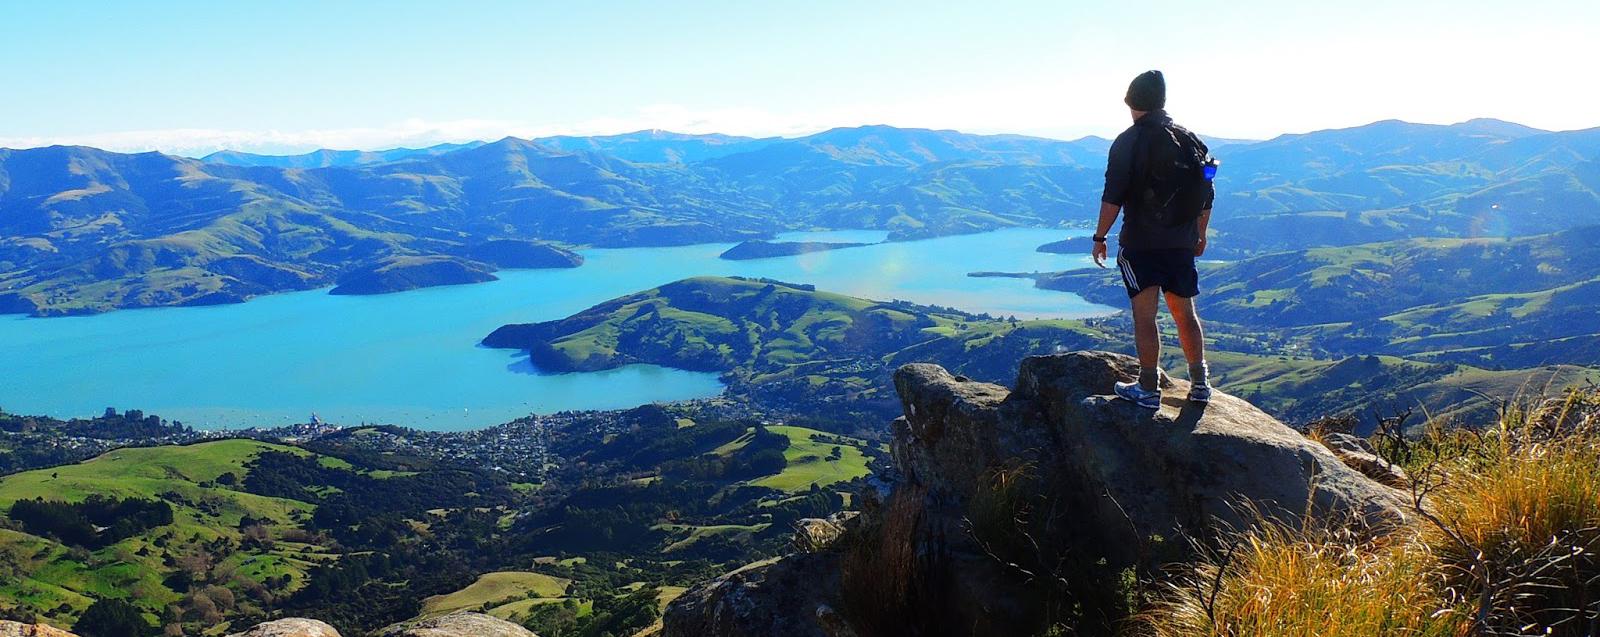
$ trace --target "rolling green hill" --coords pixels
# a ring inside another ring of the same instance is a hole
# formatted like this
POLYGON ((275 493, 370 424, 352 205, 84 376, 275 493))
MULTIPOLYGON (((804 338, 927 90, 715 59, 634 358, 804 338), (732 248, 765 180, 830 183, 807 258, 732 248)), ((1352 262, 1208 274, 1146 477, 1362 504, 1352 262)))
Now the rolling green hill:
MULTIPOLYGON (((1218 385, 1288 422, 1302 424, 1327 416, 1353 413, 1364 426, 1372 426, 1378 418, 1389 417, 1409 410, 1415 413, 1410 425, 1421 425, 1428 417, 1459 422, 1483 422, 1496 416, 1500 400, 1524 400, 1559 394, 1562 389, 1600 382, 1600 369, 1567 365, 1497 371, 1463 365, 1431 363, 1388 356, 1356 356, 1335 360, 1326 360, 1242 355, 1228 352, 1214 352, 1208 355, 1218 385)), ((1181 369, 1180 359, 1175 357, 1169 368, 1181 369)))
MULTIPOLYGON (((1318 351, 1337 356, 1377 353, 1504 368, 1534 367, 1549 364, 1600 365, 1600 327, 1592 320, 1600 311, 1594 292, 1600 291, 1600 226, 1587 226, 1551 234, 1503 239, 1418 239, 1281 253, 1203 266, 1201 314, 1224 331, 1246 334, 1272 332, 1303 351, 1318 351)), ((1101 270, 1081 270, 1039 277, 1040 287, 1078 292, 1092 300, 1121 303, 1125 295, 1116 277, 1101 270)))
POLYGON ((699 276, 609 301, 562 320, 502 326, 482 341, 487 346, 526 350, 537 368, 555 371, 608 369, 632 363, 648 363, 688 369, 723 372, 732 396, 749 398, 760 404, 796 411, 803 405, 812 413, 867 408, 875 419, 898 408, 892 398, 889 374, 896 365, 935 359, 954 371, 991 381, 1010 382, 1017 359, 1028 355, 1106 346, 1118 340, 1077 321, 1005 321, 945 308, 855 298, 777 281, 699 276))
POLYGON ((457 611, 483 609, 491 615, 508 619, 524 614, 534 605, 562 601, 571 584, 569 580, 533 572, 492 572, 481 575, 470 585, 455 592, 429 597, 423 601, 420 617, 424 618, 442 615, 457 611))
POLYGON ((727 371, 739 368, 768 373, 787 366, 821 360, 867 356, 927 338, 921 330, 963 318, 964 314, 952 311, 940 313, 919 306, 868 301, 775 281, 701 276, 606 302, 566 319, 546 323, 504 326, 484 339, 485 345, 530 350, 536 364, 545 370, 603 370, 641 361, 689 369, 727 371))

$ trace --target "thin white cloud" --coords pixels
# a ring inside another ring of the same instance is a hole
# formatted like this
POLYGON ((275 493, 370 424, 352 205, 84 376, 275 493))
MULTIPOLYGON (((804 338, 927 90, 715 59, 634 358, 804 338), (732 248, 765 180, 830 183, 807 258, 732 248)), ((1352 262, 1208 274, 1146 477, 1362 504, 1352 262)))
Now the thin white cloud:
MULTIPOLYGON (((1038 100, 1038 106, 1007 120, 1017 127, 998 131, 982 124, 993 120, 994 105, 971 94, 912 103, 858 104, 821 111, 782 113, 755 108, 736 107, 701 109, 675 104, 653 104, 624 115, 604 115, 562 125, 488 119, 427 120, 409 119, 380 126, 300 130, 296 131, 194 128, 138 130, 51 136, 0 136, 0 148, 26 148, 54 145, 84 145, 120 152, 159 151, 176 155, 199 156, 220 150, 281 154, 301 153, 319 149, 380 149, 499 139, 508 136, 531 138, 558 135, 601 135, 655 129, 694 134, 717 133, 758 137, 804 135, 835 127, 877 124, 956 129, 973 132, 1032 133, 1074 131, 1059 125, 1063 114, 1049 107, 1057 100, 1038 100)), ((1086 134, 1090 129, 1077 126, 1077 135, 1086 134)))
MULTIPOLYGON (((377 126, 296 130, 265 130, 190 128, 124 131, 52 136, 0 136, 0 148, 27 148, 60 144, 83 145, 121 152, 158 151, 185 156, 201 156, 221 149, 270 154, 294 154, 320 149, 351 149, 372 150, 474 141, 493 141, 507 136, 534 138, 555 135, 602 135, 654 129, 693 134, 717 133, 757 137, 805 135, 835 127, 875 124, 957 130, 973 133, 1010 133, 1069 139, 1090 135, 1113 136, 1128 124, 1127 109, 1119 102, 1124 78, 1107 73, 1089 80, 996 88, 979 87, 940 95, 924 95, 893 102, 861 102, 832 108, 785 112, 748 107, 700 108, 677 104, 652 104, 624 114, 606 114, 563 124, 544 124, 499 119, 405 120, 377 126)), ((1170 105, 1186 124, 1207 134, 1265 139, 1277 133, 1230 130, 1217 124, 1224 119, 1214 112, 1216 100, 1203 85, 1195 95, 1179 84, 1170 105)), ((1337 125, 1354 126, 1397 114, 1353 113, 1337 125)), ((1297 122, 1281 118, 1279 133, 1295 130, 1297 122)), ((1474 114, 1464 111, 1461 117, 1437 123, 1466 120, 1474 114)))
POLYGON ((501 137, 526 130, 514 123, 485 120, 462 120, 434 122, 413 119, 387 126, 293 131, 267 130, 234 130, 190 128, 124 131, 55 136, 0 137, 0 147, 23 148, 53 145, 83 145, 121 152, 159 151, 179 155, 202 155, 220 150, 274 153, 306 152, 322 148, 341 149, 376 149, 403 146, 424 146, 447 142, 458 142, 501 137))

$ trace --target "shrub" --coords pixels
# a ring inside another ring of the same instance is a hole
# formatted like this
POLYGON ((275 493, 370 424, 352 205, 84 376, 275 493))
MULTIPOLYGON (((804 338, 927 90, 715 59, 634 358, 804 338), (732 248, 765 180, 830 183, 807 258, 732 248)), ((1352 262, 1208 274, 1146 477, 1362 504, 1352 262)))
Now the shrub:
POLYGON ((128 602, 120 599, 100 599, 90 606, 79 618, 73 627, 75 632, 86 637, 142 637, 153 634, 156 629, 143 616, 139 608, 128 602))

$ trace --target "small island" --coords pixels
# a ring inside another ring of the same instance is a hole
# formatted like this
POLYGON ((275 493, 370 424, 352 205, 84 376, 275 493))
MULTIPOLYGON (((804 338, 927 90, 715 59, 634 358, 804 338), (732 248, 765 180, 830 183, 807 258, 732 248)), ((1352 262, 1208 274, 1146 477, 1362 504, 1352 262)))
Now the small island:
POLYGON ((825 242, 773 242, 761 240, 747 240, 723 252, 719 258, 731 260, 748 260, 788 256, 839 249, 872 245, 867 243, 825 242))
POLYGON ((466 256, 474 260, 490 264, 499 268, 573 268, 581 266, 584 261, 583 255, 547 242, 509 239, 493 239, 473 246, 467 250, 466 256))
POLYGON ((483 282, 497 280, 490 265, 465 259, 441 255, 406 255, 389 257, 357 268, 340 277, 337 286, 329 292, 336 295, 365 295, 389 293, 428 287, 483 282))
POLYGON ((430 287, 484 282, 498 280, 493 273, 499 268, 577 268, 583 263, 583 255, 547 242, 505 239, 496 239, 473 245, 461 251, 465 256, 445 254, 411 255, 393 255, 357 267, 339 277, 336 286, 329 293, 339 295, 360 295, 381 294, 430 287))

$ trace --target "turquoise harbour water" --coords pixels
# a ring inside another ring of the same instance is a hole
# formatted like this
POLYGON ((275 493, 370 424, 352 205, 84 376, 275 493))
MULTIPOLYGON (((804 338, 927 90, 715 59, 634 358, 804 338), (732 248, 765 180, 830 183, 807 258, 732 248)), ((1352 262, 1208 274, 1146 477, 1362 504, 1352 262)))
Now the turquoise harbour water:
MULTIPOLYGON (((613 298, 698 274, 767 277, 866 298, 907 300, 1019 318, 1093 316, 1112 311, 1070 294, 1036 289, 1028 279, 967 277, 971 271, 1050 271, 1086 266, 1088 257, 1037 253, 1036 246, 1086 231, 1017 229, 750 261, 726 261, 716 257, 732 244, 585 250, 586 264, 573 270, 502 270, 499 281, 372 296, 334 296, 320 290, 265 296, 240 305, 126 310, 86 317, 36 318, 0 315, 0 408, 13 413, 74 417, 94 416, 108 407, 135 408, 202 428, 269 426, 307 421, 313 413, 336 424, 389 423, 436 430, 460 430, 502 423, 527 414, 565 410, 624 408, 651 402, 713 396, 723 389, 716 375, 643 365, 593 373, 545 374, 534 368, 521 352, 483 348, 477 342, 500 325, 558 319, 613 298)), ((885 235, 871 230, 783 234, 781 240, 880 241, 885 235)))

